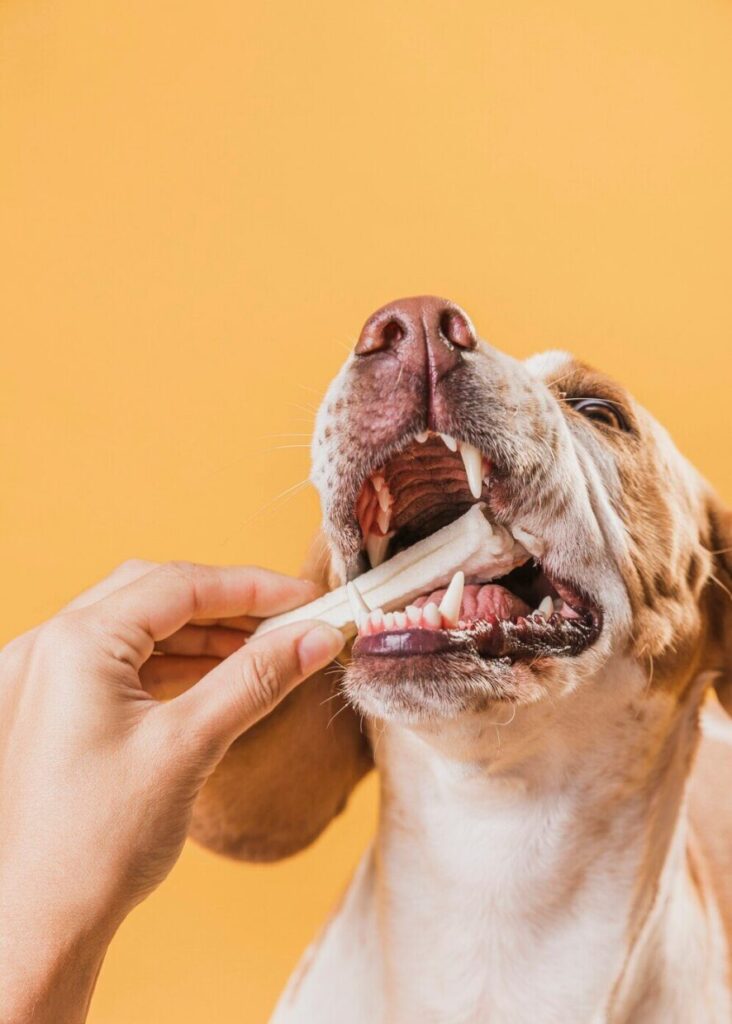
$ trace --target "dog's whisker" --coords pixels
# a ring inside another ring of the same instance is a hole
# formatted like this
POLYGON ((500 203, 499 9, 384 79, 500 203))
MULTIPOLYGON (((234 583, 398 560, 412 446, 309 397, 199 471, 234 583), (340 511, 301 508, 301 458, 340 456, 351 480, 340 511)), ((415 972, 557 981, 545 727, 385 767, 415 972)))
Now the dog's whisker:
POLYGON ((267 454, 277 451, 297 449, 300 450, 310 450, 311 446, 310 444, 302 443, 295 443, 291 444, 283 444, 274 446, 266 451, 267 454))
POLYGON ((310 478, 307 477, 302 480, 294 484, 282 491, 254 512, 246 519, 241 524, 241 529, 245 528, 255 521, 267 512, 271 512, 278 508, 289 500, 294 497, 303 489, 310 484, 310 478))
POLYGON ((338 691, 330 696, 319 702, 319 706, 323 706, 337 698, 342 696, 338 691))
POLYGON ((348 705, 344 703, 344 704, 335 714, 331 716, 326 726, 326 729, 330 728, 330 727, 337 717, 345 711, 348 707, 348 705))
POLYGON ((732 592, 718 577, 713 574, 710 574, 710 579, 719 587, 723 590, 732 602, 732 592))

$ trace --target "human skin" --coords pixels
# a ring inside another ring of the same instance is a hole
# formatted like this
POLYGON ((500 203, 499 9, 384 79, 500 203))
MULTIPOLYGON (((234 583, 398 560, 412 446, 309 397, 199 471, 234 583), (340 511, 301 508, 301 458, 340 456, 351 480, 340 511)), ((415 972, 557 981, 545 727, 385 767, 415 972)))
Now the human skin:
POLYGON ((268 712, 301 681, 331 661, 344 644, 339 632, 320 623, 304 622, 247 640, 258 620, 312 600, 319 593, 314 584, 253 568, 217 568, 181 563, 163 565, 135 562, 124 565, 49 621, 12 641, 0 653, 0 815, 3 837, 0 852, 0 1020, 5 1024, 78 1024, 84 1020, 107 946, 124 917, 162 882, 181 853, 196 796, 233 741, 268 712))

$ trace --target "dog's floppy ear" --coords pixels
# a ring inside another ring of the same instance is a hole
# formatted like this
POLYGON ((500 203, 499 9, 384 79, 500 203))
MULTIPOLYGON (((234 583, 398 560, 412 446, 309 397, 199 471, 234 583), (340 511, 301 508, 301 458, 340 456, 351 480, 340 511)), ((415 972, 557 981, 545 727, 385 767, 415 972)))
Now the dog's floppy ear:
MULTIPOLYGON (((339 692, 340 673, 332 668, 314 675, 294 691, 269 715, 238 739, 205 785, 194 808, 190 835, 209 848, 246 861, 271 861, 293 854, 311 843, 344 807, 355 785, 372 766, 371 752, 358 717, 339 692)), ((324 540, 319 534, 313 543, 302 575, 330 589, 334 581, 328 579, 330 560, 324 540)))
POLYGON ((705 542, 713 558, 712 576, 707 585, 707 595, 709 611, 709 635, 707 657, 708 668, 716 674, 715 687, 720 702, 732 715, 732 509, 725 507, 716 495, 711 495, 708 501, 708 534, 705 542))

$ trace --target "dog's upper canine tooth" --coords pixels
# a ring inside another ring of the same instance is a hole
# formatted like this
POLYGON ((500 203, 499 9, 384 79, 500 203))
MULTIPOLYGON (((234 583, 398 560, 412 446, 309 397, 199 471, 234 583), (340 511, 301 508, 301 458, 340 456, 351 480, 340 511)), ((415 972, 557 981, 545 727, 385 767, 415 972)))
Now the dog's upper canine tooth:
POLYGON ((377 512, 376 519, 379 528, 383 534, 386 534, 389 530, 391 515, 388 505, 386 509, 380 506, 377 512))
POLYGON ((385 559, 389 544, 392 535, 387 533, 383 537, 373 533, 370 533, 366 539, 366 548, 371 566, 375 568, 381 564, 385 559))
POLYGON ((380 508, 385 511, 389 509, 392 502, 391 495, 387 486, 383 484, 380 489, 377 489, 377 498, 380 508))
POLYGON ((451 452, 456 452, 458 445, 456 440, 450 435, 441 432, 440 436, 445 444, 451 452))
POLYGON ((545 553, 545 546, 541 540, 521 528, 517 526, 512 526, 511 531, 515 539, 532 555, 536 558, 541 559, 545 553))
POLYGON ((483 465, 483 456, 479 449, 472 445, 466 442, 460 442, 459 447, 460 452, 464 465, 468 484, 472 495, 476 500, 481 498, 482 491, 483 465))
POLYGON ((439 610, 442 616, 446 621, 448 625, 456 626, 459 620, 465 581, 465 577, 463 571, 459 571, 455 573, 439 606, 439 610))

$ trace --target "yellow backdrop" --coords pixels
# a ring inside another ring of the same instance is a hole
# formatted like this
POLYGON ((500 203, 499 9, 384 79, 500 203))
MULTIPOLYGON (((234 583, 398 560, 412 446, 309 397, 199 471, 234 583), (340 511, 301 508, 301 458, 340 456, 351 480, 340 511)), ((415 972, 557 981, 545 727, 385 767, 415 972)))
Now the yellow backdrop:
MULTIPOLYGON (((317 518, 317 500, 298 483, 308 475, 307 438, 318 397, 372 308, 402 294, 436 291, 464 304, 485 336, 518 356, 546 346, 566 346, 624 379, 671 428, 684 450, 732 498, 729 451, 732 48, 732 6, 725 0, 466 2, 209 1, 176 3, 6 0, 0 7, 0 136, 2 409, 2 637, 28 627, 126 556, 260 563, 293 571, 317 518)), ((190 845, 164 887, 129 919, 113 943, 90 1016, 94 1024, 256 1024, 265 1018, 295 961, 342 888, 373 825, 376 791, 371 779, 316 848, 277 867, 229 864, 190 845)))

